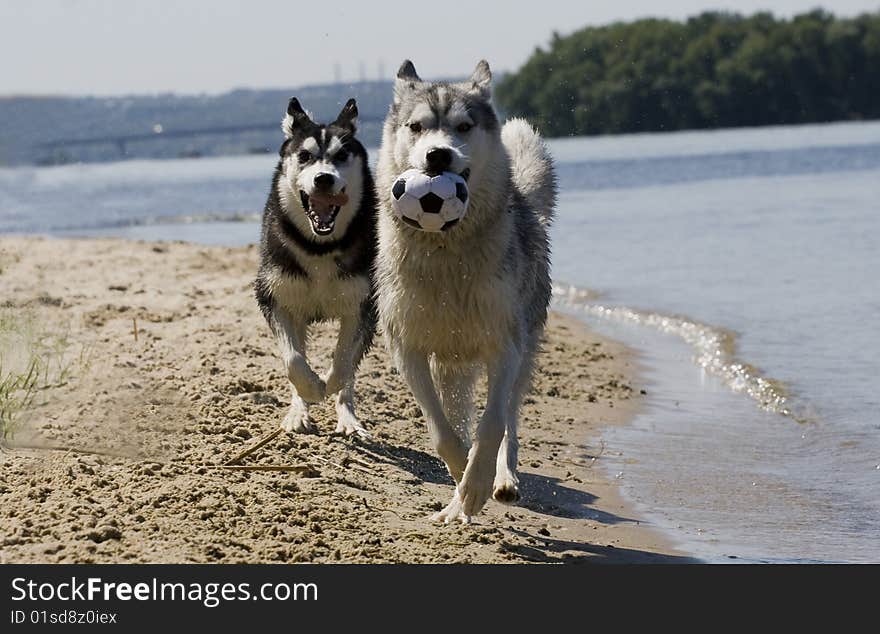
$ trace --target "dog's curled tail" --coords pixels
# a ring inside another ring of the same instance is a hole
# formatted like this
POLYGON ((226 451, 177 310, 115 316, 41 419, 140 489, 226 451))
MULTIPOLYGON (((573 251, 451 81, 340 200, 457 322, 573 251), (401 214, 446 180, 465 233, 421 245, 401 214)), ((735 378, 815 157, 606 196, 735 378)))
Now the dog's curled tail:
POLYGON ((512 118, 503 125, 501 132, 502 142, 509 155, 514 186, 536 212, 543 223, 548 224, 552 221, 556 202, 557 186, 556 177, 552 158, 544 141, 540 135, 524 118, 512 118))

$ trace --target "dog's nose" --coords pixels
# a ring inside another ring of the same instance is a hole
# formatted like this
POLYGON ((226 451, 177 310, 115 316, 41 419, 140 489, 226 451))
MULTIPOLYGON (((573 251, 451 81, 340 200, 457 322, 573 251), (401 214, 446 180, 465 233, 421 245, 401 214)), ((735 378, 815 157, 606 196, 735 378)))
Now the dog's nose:
POLYGON ((334 184, 336 179, 332 174, 326 173, 318 173, 314 178, 314 182, 315 186, 321 189, 327 189, 331 188, 334 184))
POLYGON ((436 175, 448 170, 452 162, 452 154, 448 149, 435 147, 428 150, 426 154, 427 170, 428 174, 436 175))

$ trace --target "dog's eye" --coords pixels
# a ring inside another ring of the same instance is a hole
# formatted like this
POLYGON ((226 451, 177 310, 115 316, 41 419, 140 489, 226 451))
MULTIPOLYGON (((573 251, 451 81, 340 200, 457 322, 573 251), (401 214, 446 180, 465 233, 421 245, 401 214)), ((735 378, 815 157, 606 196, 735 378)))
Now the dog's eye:
POLYGON ((338 162, 345 162, 349 156, 349 152, 343 148, 336 152, 334 156, 334 160, 338 162))
POLYGON ((304 150, 300 150, 297 155, 297 158, 300 163, 307 163, 312 157, 311 153, 304 150))
POLYGON ((414 133, 419 133, 422 131, 422 127, 421 123, 417 122, 414 122, 409 124, 409 126, 410 130, 414 133))
POLYGON ((466 133, 470 131, 473 127, 473 125, 469 123, 463 122, 458 125, 456 129, 459 133, 466 133))

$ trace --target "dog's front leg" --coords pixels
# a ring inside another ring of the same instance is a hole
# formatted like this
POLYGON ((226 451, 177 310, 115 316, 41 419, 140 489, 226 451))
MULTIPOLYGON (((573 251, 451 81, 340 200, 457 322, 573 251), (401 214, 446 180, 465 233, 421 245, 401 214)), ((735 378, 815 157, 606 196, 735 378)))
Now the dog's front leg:
POLYGON ((354 375, 358 364, 365 351, 370 333, 357 317, 350 316, 340 319, 340 329, 330 371, 326 379, 326 394, 331 395, 339 391, 335 403, 338 423, 335 432, 347 435, 357 435, 368 438, 368 433, 356 416, 354 408, 354 375))
POLYGON ((474 443, 468 454, 467 465, 457 491, 463 515, 468 517, 478 514, 492 494, 498 453, 505 432, 506 418, 510 412, 509 405, 512 391, 521 365, 522 357, 519 349, 511 345, 501 355, 488 365, 488 397, 485 411, 477 428, 474 443))
POLYGON ((277 307, 272 312, 272 324, 284 364, 290 381, 296 392, 296 396, 306 403, 315 403, 323 400, 325 393, 325 384, 312 369, 307 362, 305 355, 305 342, 307 325, 304 321, 294 318, 281 308, 277 307))
POLYGON ((465 446, 447 420, 433 382, 427 355, 416 350, 404 350, 395 347, 394 354, 396 365, 409 386, 426 419, 429 433, 435 448, 447 467, 456 484, 460 482, 465 468, 467 455, 465 446))
POLYGON ((329 396, 334 394, 353 382, 355 367, 355 355, 359 346, 358 340, 362 338, 359 332, 359 319, 353 316, 347 316, 340 319, 340 327, 336 345, 333 355, 331 368, 325 377, 326 388, 325 394, 329 396))
POLYGON ((295 387, 291 386, 291 404, 286 415, 282 420, 280 425, 282 429, 288 432, 301 433, 315 433, 316 429, 309 416, 309 405, 298 394, 295 387))
POLYGON ((506 504, 514 504, 519 498, 519 480, 517 474, 518 453, 519 447, 517 433, 519 410, 523 397, 530 387, 534 367, 535 353, 539 345, 538 340, 539 334, 534 333, 527 340, 508 405, 508 411, 505 423, 505 433, 499 449, 496 465, 496 471, 493 489, 493 499, 506 504))

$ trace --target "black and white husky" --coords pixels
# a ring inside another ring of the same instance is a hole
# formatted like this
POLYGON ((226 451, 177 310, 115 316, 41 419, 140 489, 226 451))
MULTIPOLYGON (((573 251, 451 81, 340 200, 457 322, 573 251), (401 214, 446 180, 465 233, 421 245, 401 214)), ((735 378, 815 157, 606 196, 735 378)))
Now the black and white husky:
POLYGON ((556 193, 553 164, 542 140, 530 125, 518 118, 501 125, 491 103, 491 75, 487 62, 481 61, 468 81, 461 83, 423 83, 409 60, 398 71, 393 102, 384 125, 376 182, 380 196, 376 274, 380 322, 395 361, 426 417, 431 438, 457 485, 452 501, 434 519, 447 522, 457 519, 467 521, 482 509, 490 496, 505 503, 518 500, 517 455, 517 420, 521 399, 529 387, 534 360, 545 322, 551 291, 547 227, 552 217, 556 193), (398 174, 413 168, 432 174, 451 170, 467 177, 471 200, 466 218, 444 233, 424 233, 398 220, 391 211, 391 189, 398 174), (473 387, 478 370, 484 368, 488 376, 488 399, 472 443, 469 427, 473 413, 473 387))
POLYGON ((314 122, 295 97, 291 99, 282 126, 285 136, 263 216, 259 271, 254 284, 256 299, 278 343, 292 389, 292 404, 280 427, 290 432, 314 432, 308 406, 336 393, 337 433, 367 435, 355 414, 353 382, 358 363, 371 345, 376 325, 376 310, 373 295, 372 270, 376 249, 376 197, 365 149, 355 138, 357 109, 354 99, 348 101, 334 122, 326 126, 314 122), (308 325, 324 320, 339 320, 339 333, 329 372, 322 378, 310 367, 305 355, 308 325))

